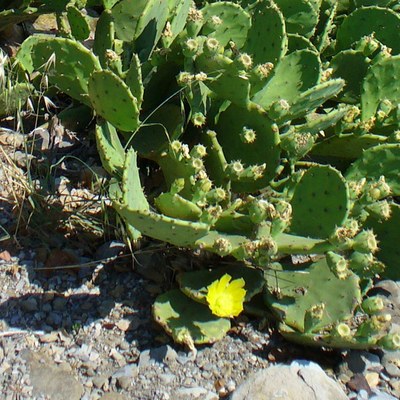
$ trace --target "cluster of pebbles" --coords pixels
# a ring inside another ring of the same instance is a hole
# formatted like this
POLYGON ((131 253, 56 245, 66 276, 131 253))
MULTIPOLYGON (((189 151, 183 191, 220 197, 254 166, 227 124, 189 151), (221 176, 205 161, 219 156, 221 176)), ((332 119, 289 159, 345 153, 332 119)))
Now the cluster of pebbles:
MULTIPOLYGON (((370 351, 352 351, 344 352, 305 348, 286 342, 264 323, 244 319, 237 321, 233 331, 221 341, 212 345, 199 347, 196 355, 175 344, 154 322, 151 315, 151 307, 155 296, 153 284, 135 271, 119 271, 111 266, 102 264, 75 272, 65 271, 44 275, 35 271, 34 252, 20 251, 13 258, 0 261, 0 399, 77 399, 91 400, 102 399, 179 400, 191 399, 214 400, 221 398, 251 399, 239 393, 242 384, 253 386, 254 373, 275 366, 284 366, 297 359, 312 361, 321 366, 324 372, 344 395, 351 399, 395 399, 400 397, 400 352, 370 351)), ((400 292, 399 286, 392 282, 389 290, 400 292)), ((266 378, 263 386, 271 388, 274 382, 266 378)), ((289 387, 293 387, 290 380, 284 383, 289 387)), ((279 393, 286 393, 283 386, 279 393)))

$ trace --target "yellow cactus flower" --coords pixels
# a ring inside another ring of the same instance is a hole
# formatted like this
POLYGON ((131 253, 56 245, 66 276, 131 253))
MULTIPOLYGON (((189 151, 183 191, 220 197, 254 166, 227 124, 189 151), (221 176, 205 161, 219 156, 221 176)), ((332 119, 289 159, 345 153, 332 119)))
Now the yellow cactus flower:
POLYGON ((206 299, 210 309, 214 315, 221 317, 229 317, 231 318, 239 315, 243 310, 243 304, 246 292, 243 288, 245 284, 244 278, 236 279, 230 282, 232 278, 229 274, 225 274, 220 279, 213 282, 208 288, 206 299))

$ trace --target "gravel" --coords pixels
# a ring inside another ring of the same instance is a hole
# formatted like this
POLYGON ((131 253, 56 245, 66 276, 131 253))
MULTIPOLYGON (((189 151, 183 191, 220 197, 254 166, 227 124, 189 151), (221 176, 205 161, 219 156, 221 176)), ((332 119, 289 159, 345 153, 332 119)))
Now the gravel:
POLYGON ((287 364, 298 358, 315 361, 345 392, 350 399, 400 398, 399 352, 367 351, 333 351, 305 348, 286 342, 269 327, 267 321, 239 318, 231 332, 222 341, 209 346, 201 346, 196 355, 176 344, 154 323, 151 314, 155 285, 137 272, 100 264, 83 273, 58 270, 50 275, 42 275, 35 271, 34 252, 19 251, 8 261, 0 261, 0 284, 3 289, 0 294, 0 399, 84 399, 88 400, 101 399, 175 400, 228 398, 253 373, 275 365, 287 364))

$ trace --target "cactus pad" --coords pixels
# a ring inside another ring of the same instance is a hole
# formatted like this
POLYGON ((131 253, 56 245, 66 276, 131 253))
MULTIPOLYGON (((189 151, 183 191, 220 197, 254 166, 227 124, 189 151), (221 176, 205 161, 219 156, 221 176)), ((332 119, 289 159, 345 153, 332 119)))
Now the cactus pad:
POLYGON ((374 116, 381 100, 388 100, 397 105, 400 101, 400 91, 398 85, 392 84, 396 82, 400 73, 400 55, 395 56, 383 59, 372 65, 369 69, 363 83, 361 98, 362 120, 365 121, 374 116))
POLYGON ((279 317, 286 325, 299 332, 317 332, 337 322, 351 318, 355 308, 361 301, 361 295, 358 276, 352 273, 345 279, 339 279, 331 270, 325 258, 312 264, 308 269, 300 271, 275 271, 275 276, 271 273, 267 278, 267 288, 265 299, 268 305, 277 313, 279 317), (313 326, 307 326, 307 314, 311 307, 324 304, 323 310, 318 321, 314 321, 313 326), (326 289, 329 281, 329 290, 326 289))
POLYGON ((326 238, 332 234, 336 226, 341 226, 348 214, 349 208, 349 192, 345 181, 341 174, 335 169, 329 166, 314 166, 307 170, 296 187, 291 203, 293 211, 290 231, 297 234, 317 238, 326 238))
POLYGON ((279 61, 276 67, 273 71, 273 75, 264 88, 253 96, 252 100, 267 110, 273 102, 283 99, 290 103, 292 103, 300 93, 310 88, 319 82, 320 74, 320 62, 317 54, 309 50, 300 50, 289 54, 279 61))
POLYGON ((269 62, 276 64, 280 58, 284 56, 287 50, 287 39, 285 25, 283 15, 276 6, 267 7, 266 1, 255 2, 255 6, 250 11, 252 18, 252 24, 248 32, 247 39, 243 51, 249 54, 253 57, 254 64, 263 64, 269 62))
POLYGON ((153 315, 155 319, 173 338, 175 342, 184 344, 193 349, 195 344, 213 343, 223 338, 229 330, 231 326, 229 319, 217 317, 213 315, 208 307, 193 300, 186 296, 179 290, 173 290, 158 296, 153 306, 153 315))
POLYGON ((112 125, 105 121, 96 125, 96 129, 95 131, 97 147, 103 167, 109 174, 122 176, 125 158, 125 152, 119 139, 116 130, 112 125))
POLYGON ((90 105, 88 95, 88 80, 93 71, 100 69, 100 63, 90 50, 86 49, 81 43, 69 39, 49 37, 44 35, 34 35, 25 40, 21 46, 16 57, 24 69, 31 73, 35 70, 48 75, 49 82, 57 86, 60 90, 85 104, 90 105), (45 65, 54 54, 54 62, 45 67, 45 65))
POLYGON ((400 51, 400 42, 398 39, 398 33, 400 29, 400 18, 398 14, 390 9, 378 7, 368 7, 364 8, 359 8, 346 17, 342 24, 339 27, 337 33, 336 50, 342 50, 350 48, 352 44, 358 41, 363 37, 374 33, 376 39, 393 50, 393 54, 398 54, 400 51))
POLYGON ((216 127, 218 141, 224 150, 225 156, 228 162, 233 161, 240 160, 247 166, 266 163, 266 169, 263 177, 259 179, 249 182, 236 182, 235 184, 238 189, 242 191, 253 191, 266 186, 271 179, 273 179, 280 160, 280 151, 278 146, 279 138, 279 132, 274 127, 271 121, 263 114, 261 114, 257 111, 247 111, 241 108, 231 105, 226 111, 222 113, 216 127), (257 138, 251 143, 243 143, 241 136, 243 128, 254 129, 257 138))
POLYGON ((379 249, 375 256, 386 265, 386 268, 381 275, 383 279, 390 279, 398 281, 400 278, 400 270, 399 266, 400 254, 399 244, 400 238, 400 232, 399 228, 400 220, 400 206, 396 204, 391 204, 391 214, 389 219, 385 220, 378 220, 376 217, 370 216, 365 224, 368 228, 372 228, 377 237, 379 249))
POLYGON ((139 112, 137 100, 132 94, 128 86, 116 75, 112 71, 95 71, 90 77, 88 86, 90 99, 95 110, 98 114, 107 120, 117 128, 123 131, 133 131, 137 129, 139 125, 139 112))
POLYGON ((201 34, 216 38, 219 42, 221 46, 226 46, 229 41, 233 41, 239 50, 244 45, 246 38, 248 29, 250 28, 251 22, 249 14, 238 5, 231 2, 224 1, 222 2, 207 4, 202 10, 203 16, 205 23, 201 31, 201 34))
POLYGON ((394 195, 399 196, 400 194, 400 168, 399 164, 400 154, 400 144, 382 144, 384 145, 375 146, 365 151, 360 158, 353 163, 347 171, 345 175, 346 179, 352 181, 358 181, 364 177, 367 177, 367 180, 379 180, 380 176, 384 176, 386 182, 390 187, 394 195))

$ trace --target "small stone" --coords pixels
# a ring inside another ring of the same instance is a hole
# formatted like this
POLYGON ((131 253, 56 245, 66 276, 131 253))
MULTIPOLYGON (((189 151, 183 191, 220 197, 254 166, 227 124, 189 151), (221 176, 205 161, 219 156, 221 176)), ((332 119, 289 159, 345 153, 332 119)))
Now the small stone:
POLYGON ((109 377, 108 375, 101 375, 97 376, 92 379, 93 385, 97 388, 102 388, 107 381, 108 381, 109 377))
POLYGON ((39 341, 42 343, 49 343, 54 342, 58 340, 58 333, 56 332, 53 332, 40 336, 39 341))
POLYGON ((116 323, 116 325, 122 332, 126 332, 129 329, 130 325, 130 321, 126 319, 122 319, 116 323))
POLYGON ((382 364, 388 374, 392 377, 400 377, 400 351, 389 351, 385 352, 382 358, 382 364))
POLYGON ((126 400, 126 397, 123 395, 119 393, 115 392, 109 392, 100 397, 99 400, 126 400))
POLYGON ((391 379, 389 382, 389 384, 392 389, 393 394, 397 397, 400 398, 400 380, 396 379, 391 379))
POLYGON ((131 385, 132 383, 132 378, 127 376, 122 376, 117 378, 118 385, 123 389, 127 390, 131 385))
POLYGON ((365 375, 366 380, 371 388, 375 388, 379 383, 380 379, 379 378, 379 374, 376 372, 370 372, 365 375))
POLYGON ((382 368, 380 357, 376 355, 366 351, 353 350, 349 352, 345 359, 349 369, 354 373, 363 373, 367 371, 380 371, 382 368))
POLYGON ((130 364, 126 365, 122 368, 116 371, 112 376, 112 378, 116 378, 117 379, 121 377, 129 377, 130 379, 134 378, 139 374, 139 370, 137 365, 135 364, 130 364))
POLYGON ((175 392, 180 396, 184 396, 184 398, 191 399, 196 399, 196 398, 200 399, 204 399, 206 394, 208 393, 208 390, 204 388, 200 387, 193 387, 189 388, 183 387, 185 388, 180 388, 175 392))
POLYGON ((24 311, 29 312, 33 312, 38 310, 38 303, 36 298, 31 296, 32 297, 29 297, 23 301, 21 302, 21 306, 24 311))
POLYGON ((176 376, 174 374, 168 373, 162 373, 164 374, 160 374, 159 377, 163 384, 168 385, 169 385, 175 380, 176 376))

